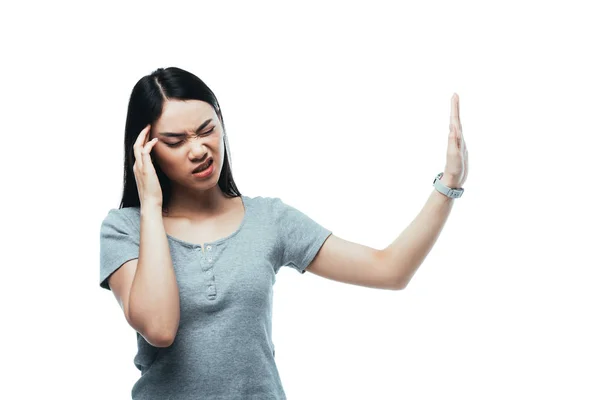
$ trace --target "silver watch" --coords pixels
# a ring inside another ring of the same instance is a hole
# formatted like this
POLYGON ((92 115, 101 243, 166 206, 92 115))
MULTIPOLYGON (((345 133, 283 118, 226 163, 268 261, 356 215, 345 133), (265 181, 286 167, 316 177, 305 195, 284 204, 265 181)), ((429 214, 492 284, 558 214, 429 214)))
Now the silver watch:
POLYGON ((435 178, 433 182, 433 186, 441 193, 445 195, 450 198, 460 198, 464 192, 464 188, 450 188, 444 185, 440 180, 443 176, 443 172, 440 172, 435 178))

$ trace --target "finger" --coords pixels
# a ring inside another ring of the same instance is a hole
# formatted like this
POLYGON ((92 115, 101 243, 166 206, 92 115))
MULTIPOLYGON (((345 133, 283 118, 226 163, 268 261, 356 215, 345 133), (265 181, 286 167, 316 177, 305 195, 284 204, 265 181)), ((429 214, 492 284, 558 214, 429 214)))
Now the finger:
POLYGON ((458 128, 456 126, 454 127, 456 139, 456 145, 459 151, 460 153, 460 151, 463 146, 462 140, 462 136, 458 128))
POLYGON ((454 124, 450 124, 450 135, 454 134, 456 143, 459 149, 464 148, 466 147, 466 143, 461 129, 454 124))
POLYGON ((451 99, 451 110, 450 123, 455 125, 458 129, 458 130, 462 130, 461 124, 460 123, 459 104, 459 100, 458 96, 455 92, 451 99))
POLYGON ((141 168, 143 165, 143 158, 141 154, 142 149, 145 144, 145 140, 150 129, 150 124, 148 124, 140 133, 137 138, 135 142, 133 147, 134 153, 136 160, 140 165, 141 168))
POLYGON ((453 124, 450 124, 450 131, 448 136, 450 149, 451 148, 459 148, 458 140, 458 136, 456 128, 453 124))
POLYGON ((144 163, 143 165, 148 168, 154 167, 153 166, 152 161, 150 155, 150 153, 157 142, 159 140, 156 138, 154 138, 145 145, 143 150, 142 151, 142 152, 144 163))
POLYGON ((148 150, 150 152, 151 150, 154 146, 158 140, 158 138, 154 138, 146 143, 143 147, 144 150, 148 150))
POLYGON ((142 147, 146 144, 147 133, 149 132, 151 124, 148 124, 141 130, 133 146, 137 146, 142 147))

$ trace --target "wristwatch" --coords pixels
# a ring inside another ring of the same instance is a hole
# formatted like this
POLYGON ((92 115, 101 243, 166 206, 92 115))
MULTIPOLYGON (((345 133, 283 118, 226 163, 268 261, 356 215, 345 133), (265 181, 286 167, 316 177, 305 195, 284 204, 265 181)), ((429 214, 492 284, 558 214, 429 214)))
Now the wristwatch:
POLYGON ((441 193, 445 195, 450 198, 460 198, 464 192, 464 188, 450 188, 444 185, 440 180, 443 176, 443 172, 440 172, 435 178, 433 182, 433 186, 441 193))

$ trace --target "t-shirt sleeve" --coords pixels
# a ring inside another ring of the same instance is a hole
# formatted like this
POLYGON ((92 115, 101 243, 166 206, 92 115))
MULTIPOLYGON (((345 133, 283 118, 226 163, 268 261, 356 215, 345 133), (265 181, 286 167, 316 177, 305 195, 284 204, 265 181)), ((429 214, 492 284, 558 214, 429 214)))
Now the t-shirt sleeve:
POLYGON ((111 209, 101 224, 100 233, 100 284, 101 288, 110 290, 108 283, 108 278, 120 267, 126 262, 139 257, 139 228, 136 228, 133 222, 123 211, 123 209, 111 209))
POLYGON ((299 272, 305 274, 305 270, 312 261, 326 240, 332 232, 312 219, 307 215, 292 206, 285 203, 279 198, 274 198, 274 204, 275 224, 277 228, 278 236, 279 266, 292 267, 299 272))

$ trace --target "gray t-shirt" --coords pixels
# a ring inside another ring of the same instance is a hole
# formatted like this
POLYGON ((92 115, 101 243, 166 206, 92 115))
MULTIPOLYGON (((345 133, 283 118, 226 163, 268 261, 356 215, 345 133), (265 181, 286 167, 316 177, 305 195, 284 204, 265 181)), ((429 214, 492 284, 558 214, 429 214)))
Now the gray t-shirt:
MULTIPOLYGON (((153 347, 136 331, 138 351, 134 359, 135 366, 142 372, 132 389, 132 400, 148 399, 281 400, 286 398, 275 361, 275 351, 272 339, 272 312, 273 286, 280 266, 289 266, 303 274, 331 232, 279 198, 265 197, 250 197, 242 195, 245 211, 243 221, 235 232, 214 242, 204 243, 204 254, 199 244, 190 243, 167 235, 169 246, 180 294, 180 324, 173 344, 165 348, 153 347)), ((110 290, 107 278, 126 262, 139 257, 140 223, 140 207, 110 209, 101 226, 100 239, 100 287, 110 290)))

